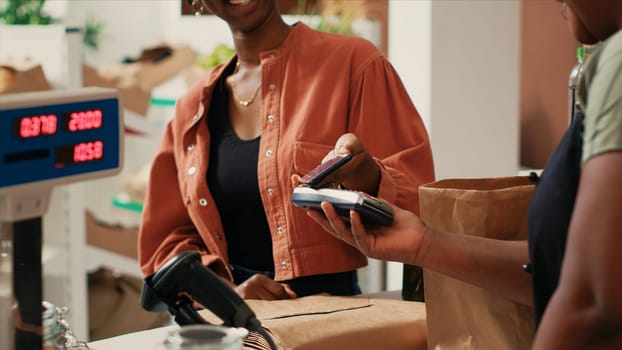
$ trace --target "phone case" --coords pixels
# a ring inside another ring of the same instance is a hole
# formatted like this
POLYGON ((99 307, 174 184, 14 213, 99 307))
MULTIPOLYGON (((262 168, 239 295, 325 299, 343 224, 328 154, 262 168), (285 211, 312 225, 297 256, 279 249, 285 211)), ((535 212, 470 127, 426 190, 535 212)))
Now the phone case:
POLYGON ((330 174, 349 161, 353 157, 350 153, 345 155, 335 157, 319 165, 315 168, 310 171, 301 178, 301 182, 306 186, 311 187, 315 187, 324 179, 330 174))
POLYGON ((392 225, 394 214, 390 205, 385 201, 358 191, 344 190, 328 188, 315 189, 308 187, 298 187, 293 190, 292 203, 297 207, 308 209, 320 209, 321 202, 325 201, 331 203, 335 208, 338 214, 348 221, 349 217, 349 210, 355 210, 360 214, 362 222, 367 225, 392 225))

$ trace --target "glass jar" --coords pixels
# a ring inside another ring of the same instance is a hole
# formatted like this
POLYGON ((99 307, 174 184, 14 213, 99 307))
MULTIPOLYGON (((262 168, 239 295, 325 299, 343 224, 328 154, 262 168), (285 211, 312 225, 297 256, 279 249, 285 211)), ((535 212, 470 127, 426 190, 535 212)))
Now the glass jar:
POLYGON ((186 325, 169 333, 165 339, 162 345, 157 348, 157 350, 241 350, 243 346, 243 339, 248 335, 248 331, 244 329, 212 325, 186 325))
POLYGON ((68 307, 59 307, 47 301, 42 301, 42 310, 43 345, 45 349, 72 350, 88 350, 89 348, 86 342, 77 340, 64 316, 68 313, 68 307))

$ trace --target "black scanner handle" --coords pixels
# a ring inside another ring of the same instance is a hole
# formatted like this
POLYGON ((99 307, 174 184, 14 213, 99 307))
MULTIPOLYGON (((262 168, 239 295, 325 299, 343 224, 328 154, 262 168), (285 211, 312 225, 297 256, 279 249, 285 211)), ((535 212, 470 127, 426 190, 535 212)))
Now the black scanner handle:
POLYGON ((255 314, 237 293, 210 269, 202 265, 199 253, 192 251, 187 251, 179 254, 172 258, 155 273, 146 278, 141 297, 141 305, 148 311, 164 311, 167 307, 172 314, 179 318, 178 322, 183 324, 206 323, 193 307, 193 302, 200 304, 222 319, 225 326, 250 328, 256 320, 255 314))
POLYGON ((238 294, 223 280, 201 263, 200 254, 194 251, 186 251, 173 257, 152 275, 145 278, 141 295, 141 306, 148 311, 162 312, 167 310, 174 316, 177 323, 181 325, 194 324, 207 324, 206 320, 202 318, 195 308, 195 303, 199 304, 211 311, 222 320, 224 326, 245 328, 262 336, 272 350, 278 349, 278 347, 268 332, 261 324, 254 313, 238 294))

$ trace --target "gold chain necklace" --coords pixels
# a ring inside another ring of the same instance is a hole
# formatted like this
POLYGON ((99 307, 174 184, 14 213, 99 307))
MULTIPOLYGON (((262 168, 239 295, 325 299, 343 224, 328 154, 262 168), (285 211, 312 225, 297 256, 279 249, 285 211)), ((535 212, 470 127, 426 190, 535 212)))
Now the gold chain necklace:
POLYGON ((261 82, 258 86, 255 91, 249 99, 245 100, 241 99, 238 94, 233 80, 233 76, 238 72, 240 66, 240 62, 238 58, 234 71, 231 76, 231 79, 229 79, 229 83, 230 83, 233 95, 235 100, 237 100, 239 104, 245 107, 246 107, 253 103, 261 87, 261 82))

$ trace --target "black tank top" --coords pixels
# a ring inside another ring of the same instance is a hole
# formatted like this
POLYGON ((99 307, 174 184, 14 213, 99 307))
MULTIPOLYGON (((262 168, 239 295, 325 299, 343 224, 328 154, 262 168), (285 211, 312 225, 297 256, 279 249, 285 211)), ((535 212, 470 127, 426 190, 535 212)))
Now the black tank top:
POLYGON ((549 160, 535 189, 529 211, 528 225, 529 235, 529 247, 534 288, 535 323, 537 327, 554 291, 558 285, 565 248, 570 220, 575 202, 581 171, 583 121, 583 113, 578 113, 549 160))
POLYGON ((207 121, 211 136, 209 166, 207 173, 207 183, 219 210, 228 247, 228 252, 230 263, 254 270, 267 271, 274 271, 271 236, 259 190, 257 172, 258 157, 260 137, 248 141, 239 139, 229 123, 228 102, 228 92, 225 87, 225 78, 232 73, 233 65, 223 74, 215 88, 208 114, 207 121))
MULTIPOLYGON (((239 284, 254 274, 261 273, 274 279, 274 269, 272 243, 269 227, 259 192, 257 169, 260 137, 247 141, 239 139, 230 126, 228 108, 228 92, 225 87, 225 78, 234 71, 231 65, 216 84, 207 118, 207 122, 211 137, 209 163, 206 179, 219 211, 227 240, 229 258, 235 283, 239 284)), ((335 295, 355 295, 361 293, 358 283, 357 270, 300 277, 286 281, 299 297, 321 293, 329 293, 335 295)))

